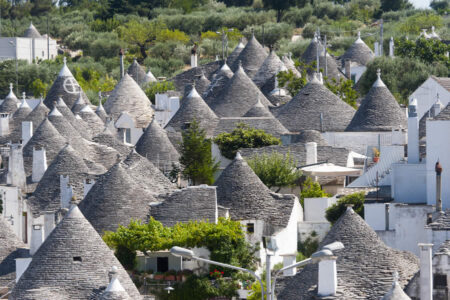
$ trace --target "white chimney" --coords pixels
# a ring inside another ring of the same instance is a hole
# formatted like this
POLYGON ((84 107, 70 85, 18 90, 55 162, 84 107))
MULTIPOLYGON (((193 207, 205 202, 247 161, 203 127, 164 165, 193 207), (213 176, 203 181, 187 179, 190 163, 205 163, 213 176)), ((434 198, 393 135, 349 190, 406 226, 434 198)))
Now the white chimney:
POLYGON ((425 244, 419 243, 418 245, 420 249, 420 300, 433 300, 433 281, 432 258, 432 248, 433 244, 425 244))
POLYGON ((7 135, 10 133, 9 126, 9 114, 7 113, 0 113, 0 136, 2 137, 7 135))
MULTIPOLYGON (((296 256, 295 254, 293 255, 284 255, 283 258, 283 267, 286 267, 292 265, 296 263, 296 256)), ((283 271, 283 276, 292 276, 296 275, 296 268, 291 268, 283 271)))
POLYGON ((25 272, 32 260, 31 256, 30 258, 17 258, 15 259, 16 267, 16 277, 15 282, 17 283, 24 272, 25 272))
POLYGON ((391 37, 389 43, 389 55, 390 57, 394 57, 394 42, 393 37, 391 37))
POLYGON ((337 256, 331 256, 319 262, 318 281, 318 296, 323 297, 328 296, 332 296, 336 294, 337 286, 337 275, 336 262, 337 256))
POLYGON ((374 43, 374 53, 376 57, 380 56, 379 46, 379 42, 377 41, 375 42, 374 43))
POLYGON ((32 182, 39 182, 47 169, 46 152, 45 148, 40 149, 38 148, 33 147, 33 151, 32 172, 32 182))
POLYGON ((33 224, 31 230, 30 254, 30 255, 34 255, 41 245, 45 239, 44 234, 44 227, 41 223, 41 221, 37 221, 39 222, 33 222, 33 224))
POLYGON ((22 144, 24 145, 28 144, 27 143, 31 138, 33 134, 33 123, 30 121, 23 121, 22 124, 22 144))
POLYGON ((317 162, 317 143, 313 142, 310 142, 305 144, 306 150, 306 165, 316 164, 317 162))
POLYGON ((65 208, 69 209, 70 207, 71 201, 73 194, 73 188, 70 186, 69 181, 69 175, 65 176, 64 175, 60 175, 60 190, 61 208, 65 208))
POLYGON ((8 168, 7 179, 7 183, 19 187, 24 187, 26 184, 26 178, 23 161, 23 156, 22 154, 23 148, 21 144, 11 144, 10 147, 9 163, 8 168))
POLYGON ((86 197, 86 196, 92 187, 95 183, 95 180, 89 179, 85 179, 83 184, 84 190, 84 197, 86 197))
POLYGON ((44 214, 44 239, 46 239, 56 226, 55 221, 55 213, 51 212, 48 212, 44 214))
POLYGON ((194 46, 191 51, 191 68, 197 67, 198 66, 197 63, 197 45, 194 45, 194 46))
POLYGON ((420 154, 419 153, 419 119, 417 113, 417 101, 415 98, 410 101, 408 108, 408 149, 407 147, 408 153, 408 163, 415 164, 419 163, 420 154))

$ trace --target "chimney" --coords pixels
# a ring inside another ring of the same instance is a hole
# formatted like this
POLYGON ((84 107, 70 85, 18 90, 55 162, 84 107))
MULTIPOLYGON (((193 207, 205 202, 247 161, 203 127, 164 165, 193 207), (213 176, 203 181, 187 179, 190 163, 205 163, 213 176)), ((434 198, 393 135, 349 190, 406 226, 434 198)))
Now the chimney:
POLYGON ((33 151, 32 172, 32 182, 39 182, 47 169, 46 152, 45 148, 37 148, 33 147, 33 151))
POLYGON ((124 60, 123 55, 124 57, 124 53, 123 49, 120 49, 119 53, 120 61, 120 78, 123 78, 124 76, 124 60))
POLYGON ((30 121, 23 121, 22 124, 22 137, 23 145, 26 145, 27 143, 31 138, 33 134, 33 123, 30 121))
POLYGON ((393 37, 391 37, 389 43, 389 55, 390 57, 394 57, 394 41, 393 37))
POLYGON ((441 111, 441 110, 444 106, 440 100, 439 93, 437 93, 437 99, 435 103, 433 105, 432 109, 433 113, 433 117, 436 117, 441 111))
POLYGON ((23 149, 22 144, 10 144, 10 152, 8 166, 7 183, 19 187, 24 187, 26 183, 26 178, 23 161, 23 157, 22 153, 23 149))
POLYGON ((441 182, 441 174, 443 169, 439 161, 439 159, 436 163, 435 167, 436 175, 436 211, 442 212, 442 202, 441 193, 442 189, 441 182))
POLYGON ((420 249, 420 281, 419 279, 420 287, 420 300, 433 300, 433 281, 432 258, 432 248, 433 244, 425 244, 419 243, 418 245, 420 249))
POLYGON ((45 239, 44 234, 44 227, 41 223, 41 221, 34 221, 32 226, 30 248, 30 255, 34 255, 41 245, 45 239))
POLYGON ((408 163, 415 164, 419 163, 420 156, 419 151, 419 119, 417 113, 417 101, 415 98, 410 101, 408 108, 408 149, 407 147, 408 153, 408 163))
POLYGON ((16 284, 22 276, 22 275, 28 268, 31 262, 31 257, 26 257, 28 258, 16 258, 16 284))
POLYGON ((55 213, 51 212, 46 212, 44 215, 44 240, 48 237, 51 232, 52 232, 56 225, 55 220, 55 213))
POLYGON ((316 164, 317 162, 317 143, 313 142, 310 142, 305 144, 306 150, 306 165, 316 164))
POLYGON ((191 50, 191 68, 197 67, 198 66, 197 63, 197 44, 195 44, 193 48, 191 50))
POLYGON ((2 137, 7 135, 10 133, 9 126, 9 114, 7 113, 0 113, 0 136, 2 137))
MULTIPOLYGON (((296 263, 296 255, 294 254, 292 255, 283 255, 283 267, 286 267, 292 265, 296 263)), ((296 268, 291 268, 283 271, 283 276, 292 276, 296 275, 296 268)))
POLYGON ((66 208, 66 209, 70 208, 71 198, 72 200, 73 194, 73 190, 69 183, 69 175, 65 176, 64 175, 60 175, 60 192, 61 208, 66 208))
POLYGON ((319 262, 318 281, 318 297, 334 296, 336 294, 337 286, 337 275, 336 262, 337 256, 330 256, 319 262))
POLYGON ((84 191, 84 197, 86 197, 86 196, 92 187, 95 183, 95 181, 91 179, 88 178, 84 180, 84 185, 83 183, 84 191))
POLYGON ((346 59, 345 62, 345 76, 349 79, 351 79, 351 63, 350 59, 346 59))
POLYGON ((374 43, 374 53, 376 57, 380 56, 379 46, 379 42, 377 41, 375 42, 374 43))

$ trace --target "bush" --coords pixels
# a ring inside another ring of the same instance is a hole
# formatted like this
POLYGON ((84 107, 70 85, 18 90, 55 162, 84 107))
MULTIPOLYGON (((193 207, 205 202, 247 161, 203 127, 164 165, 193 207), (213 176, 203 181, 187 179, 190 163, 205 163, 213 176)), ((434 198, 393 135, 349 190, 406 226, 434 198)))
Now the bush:
POLYGON ((170 90, 175 90, 175 88, 172 81, 164 81, 162 82, 156 82, 150 83, 146 89, 145 88, 145 93, 152 103, 153 104, 155 104, 155 95, 158 93, 164 93, 170 90))
POLYGON ((321 19, 325 17, 325 16, 329 18, 330 19, 337 20, 345 16, 345 9, 344 7, 340 5, 336 5, 330 2, 320 2, 316 4, 315 3, 313 10, 313 15, 321 19))
POLYGON ((331 195, 323 191, 319 183, 314 181, 309 177, 308 177, 302 185, 300 196, 300 202, 303 208, 304 208, 304 199, 307 198, 315 198, 330 197, 331 195))
POLYGON ((151 68, 153 74, 157 77, 163 76, 169 78, 173 76, 176 72, 182 69, 185 65, 182 59, 176 58, 163 59, 159 58, 155 58, 147 57, 144 61, 144 65, 151 68))
POLYGON ((231 133, 223 133, 218 135, 214 140, 214 141, 218 146, 223 156, 229 159, 233 159, 240 148, 258 148, 273 145, 281 145, 281 140, 269 134, 262 130, 249 127, 249 126, 241 122, 231 133))
POLYGON ((363 218, 364 218, 364 204, 365 196, 364 192, 359 192, 361 193, 356 193, 345 196, 337 200, 337 202, 331 206, 326 210, 326 217, 329 222, 333 224, 344 214, 346 210, 348 205, 353 205, 353 210, 363 218))
POLYGON ((441 16, 434 14, 426 13, 422 13, 424 14, 416 15, 412 16, 403 21, 400 27, 401 32, 408 34, 419 34, 423 28, 430 28, 433 26, 439 28, 443 26, 443 21, 441 16))
POLYGON ((303 27, 308 21, 312 15, 313 13, 313 9, 311 5, 307 5, 302 8, 295 7, 291 7, 288 11, 285 12, 282 18, 282 21, 290 24, 295 26, 296 27, 303 27))
POLYGON ((124 268, 128 270, 132 270, 135 268, 136 264, 136 252, 131 250, 126 247, 120 245, 116 247, 115 254, 115 255, 124 268))
POLYGON ((286 23, 280 22, 282 23, 268 23, 264 24, 264 35, 263 32, 262 26, 250 26, 245 29, 242 33, 248 38, 250 38, 252 29, 253 29, 256 37, 261 43, 265 45, 274 46, 280 39, 285 38, 290 38, 292 35, 292 30, 293 30, 292 26, 286 23))

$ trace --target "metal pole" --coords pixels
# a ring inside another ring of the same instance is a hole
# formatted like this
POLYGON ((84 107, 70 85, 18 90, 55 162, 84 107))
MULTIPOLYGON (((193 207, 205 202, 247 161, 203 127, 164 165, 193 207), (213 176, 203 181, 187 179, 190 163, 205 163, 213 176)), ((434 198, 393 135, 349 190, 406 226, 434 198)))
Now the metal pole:
POLYGON ((317 29, 317 42, 316 53, 317 73, 321 72, 320 71, 320 66, 319 68, 320 62, 319 55, 320 39, 319 29, 317 29))
POLYGON ((324 35, 324 58, 325 68, 324 72, 325 74, 323 75, 327 76, 327 37, 328 36, 324 35))
POLYGON ((272 299, 271 282, 271 255, 266 251, 266 291, 267 299, 272 299))
POLYGON ((383 56, 383 19, 381 19, 380 28, 380 46, 379 44, 380 50, 380 56, 383 56))
POLYGON ((261 287, 261 299, 264 300, 264 287, 261 278, 252 271, 244 268, 238 267, 235 266, 222 263, 213 261, 206 259, 194 256, 192 256, 192 260, 193 259, 204 262, 210 264, 221 266, 223 267, 241 271, 246 272, 250 274, 256 278, 259 282, 261 287))
POLYGON ((48 61, 50 58, 49 47, 50 49, 49 45, 50 43, 49 30, 49 17, 47 14, 47 57, 48 61))
POLYGON ((17 44, 15 44, 16 51, 15 60, 16 77, 16 95, 19 95, 18 84, 18 65, 17 48, 17 44))

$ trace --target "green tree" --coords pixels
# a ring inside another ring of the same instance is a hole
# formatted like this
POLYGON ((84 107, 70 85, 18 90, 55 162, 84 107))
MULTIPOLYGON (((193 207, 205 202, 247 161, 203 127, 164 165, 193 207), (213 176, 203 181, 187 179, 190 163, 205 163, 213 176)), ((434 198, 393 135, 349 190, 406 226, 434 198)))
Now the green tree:
POLYGON ((157 93, 163 93, 170 90, 174 90, 175 88, 172 81, 161 81, 163 82, 158 82, 150 83, 146 89, 145 90, 146 96, 150 99, 153 104, 155 104, 155 97, 157 93))
POLYGON ((30 1, 32 4, 33 5, 31 9, 31 15, 36 16, 40 16, 47 13, 51 11, 53 7, 53 1, 51 0, 30 0, 30 1))
POLYGON ((395 55, 403 57, 413 58, 417 58, 424 62, 431 64, 435 62, 441 62, 446 63, 450 69, 450 60, 446 55, 450 50, 450 46, 444 43, 439 40, 422 38, 415 40, 408 40, 404 38, 396 39, 395 44, 395 55))
POLYGON ((238 150, 242 148, 258 148, 273 145, 281 145, 281 140, 267 133, 263 130, 250 127, 243 123, 239 123, 235 129, 230 133, 223 133, 218 135, 214 140, 214 141, 218 146, 223 156, 229 159, 234 159, 235 156, 238 150))
POLYGON ((46 97, 49 87, 48 84, 44 83, 40 78, 38 78, 33 81, 31 86, 33 94, 34 97, 37 98, 43 96, 41 97, 46 97))
POLYGON ((300 202, 303 208, 304 206, 304 199, 307 198, 315 198, 330 197, 331 195, 323 191, 319 183, 314 181, 309 177, 307 177, 307 178, 302 185, 300 196, 300 202))
POLYGON ((357 109, 356 100, 357 100, 359 96, 356 90, 352 89, 354 84, 352 80, 347 80, 341 77, 340 76, 339 83, 335 78, 331 78, 331 80, 325 80, 325 86, 331 91, 339 97, 345 102, 352 106, 353 108, 357 109))
POLYGON ((353 205, 353 210, 362 217, 364 218, 364 204, 365 196, 364 192, 359 192, 361 193, 356 193, 345 196, 337 200, 337 202, 331 206, 326 210, 326 217, 329 222, 333 224, 344 214, 346 210, 348 205, 353 205))
POLYGON ((440 13, 444 13, 447 12, 447 14, 450 10, 450 1, 448 0, 434 0, 430 2, 430 7, 440 13))
POLYGON ((283 15, 284 11, 288 10, 291 6, 297 6, 302 7, 308 2, 304 0, 264 0, 262 1, 265 9, 274 9, 277 13, 277 22, 280 22, 283 15))
POLYGON ((274 151, 269 155, 265 153, 252 156, 248 161, 249 165, 264 184, 270 188, 274 187, 278 187, 277 193, 283 186, 292 186, 297 184, 302 174, 302 173, 297 167, 297 161, 288 153, 285 155, 274 151))
POLYGON ((381 10, 385 12, 388 11, 396 11, 400 10, 409 9, 413 7, 411 3, 407 0, 381 0, 381 10))
POLYGON ((211 140, 207 139, 205 131, 199 127, 199 123, 195 120, 189 125, 191 126, 182 133, 182 145, 180 162, 183 167, 183 175, 191 180, 194 185, 203 184, 212 184, 214 181, 214 173, 218 170, 219 165, 212 156, 211 147, 211 140))

